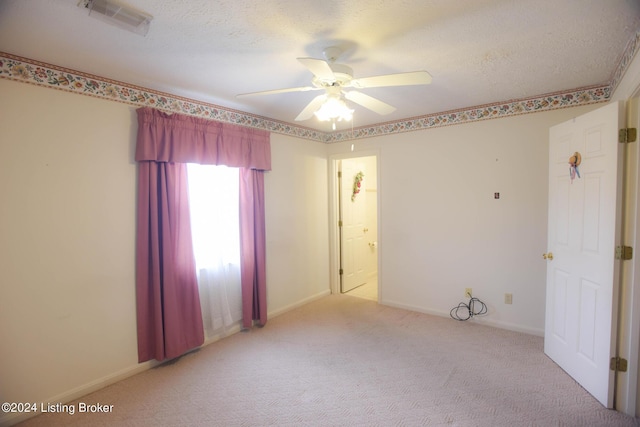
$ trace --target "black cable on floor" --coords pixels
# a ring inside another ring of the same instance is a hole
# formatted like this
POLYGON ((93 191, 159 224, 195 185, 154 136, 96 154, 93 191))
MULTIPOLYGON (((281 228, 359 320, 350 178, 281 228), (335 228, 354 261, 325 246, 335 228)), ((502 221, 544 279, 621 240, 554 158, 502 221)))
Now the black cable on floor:
POLYGON ((478 315, 482 315, 487 313, 487 307, 482 301, 477 298, 471 298, 468 305, 462 302, 457 306, 451 309, 450 315, 454 320, 463 321, 468 320, 474 316, 478 315), (475 308, 476 304, 479 304, 479 308, 477 312, 475 308))

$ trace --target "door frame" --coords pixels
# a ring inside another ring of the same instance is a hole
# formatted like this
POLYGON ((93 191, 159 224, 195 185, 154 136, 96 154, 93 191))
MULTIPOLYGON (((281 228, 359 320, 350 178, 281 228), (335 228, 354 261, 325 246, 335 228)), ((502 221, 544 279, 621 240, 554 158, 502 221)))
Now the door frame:
MULTIPOLYGON (((635 184, 636 194, 635 204, 628 199, 628 205, 634 212, 626 211, 627 215, 625 226, 625 239, 630 236, 630 240, 625 240, 624 244, 633 246, 637 252, 633 260, 628 263, 623 263, 623 280, 628 280, 625 296, 620 291, 621 299, 618 308, 618 345, 617 349, 620 357, 628 358, 629 365, 628 372, 619 376, 616 386, 616 410, 632 416, 640 417, 640 371, 638 367, 640 360, 640 257, 638 253, 640 240, 640 197, 637 193, 640 189, 640 140, 629 146, 629 156, 633 159, 627 162, 628 169, 627 184, 632 188, 635 184), (635 167, 635 171, 630 170, 635 167)), ((611 101, 624 100, 627 113, 627 126, 639 128, 640 123, 640 111, 630 117, 629 112, 629 105, 633 98, 640 97, 640 55, 636 54, 626 68, 622 77, 612 89, 611 101)))
POLYGON ((376 195, 376 199, 377 221, 376 225, 378 238, 378 246, 376 252, 376 259, 378 274, 378 302, 381 302, 381 265, 380 267, 382 240, 380 225, 381 221, 380 202, 380 185, 381 181, 380 154, 379 150, 375 149, 371 150, 353 151, 331 155, 328 162, 329 212, 330 278, 330 289, 332 294, 340 294, 340 276, 339 272, 340 264, 340 231, 338 225, 339 214, 338 191, 339 182, 337 174, 338 170, 338 163, 340 160, 366 157, 375 157, 376 171, 377 179, 376 186, 377 190, 376 195))
MULTIPOLYGON (((639 350, 640 346, 640 278, 637 273, 640 269, 640 257, 635 253, 631 262, 621 262, 620 271, 618 310, 617 316, 618 326, 618 331, 616 339, 616 356, 628 359, 628 369, 626 373, 617 372, 615 383, 615 409, 632 416, 640 416, 640 371, 638 367, 640 360, 639 350)), ((635 251, 640 250, 638 246, 640 239, 640 198, 638 194, 640 187, 640 149, 637 141, 625 144, 621 149, 625 150, 623 171, 624 175, 623 184, 623 218, 621 244, 633 247, 635 251)), ((630 97, 625 100, 625 112, 626 126, 638 128, 640 124, 640 87, 630 97)))

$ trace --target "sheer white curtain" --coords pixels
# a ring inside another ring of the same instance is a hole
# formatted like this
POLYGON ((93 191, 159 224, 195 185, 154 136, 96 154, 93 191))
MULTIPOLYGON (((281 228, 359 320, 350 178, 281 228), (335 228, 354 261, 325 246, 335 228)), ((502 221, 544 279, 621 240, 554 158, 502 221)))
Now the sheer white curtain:
POLYGON ((197 270, 202 312, 206 338, 211 338, 225 332, 227 328, 242 319, 242 309, 239 238, 239 169, 223 166, 188 164, 189 199, 193 244, 197 270))

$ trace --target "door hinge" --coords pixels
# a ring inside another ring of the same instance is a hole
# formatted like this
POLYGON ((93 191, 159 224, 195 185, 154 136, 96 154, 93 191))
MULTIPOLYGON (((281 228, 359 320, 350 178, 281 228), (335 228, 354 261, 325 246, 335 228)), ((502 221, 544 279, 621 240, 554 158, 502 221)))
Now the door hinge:
POLYGON ((338 178, 341 178, 342 176, 342 171, 338 171, 338 175, 337 173, 338 178))
POLYGON ((615 258, 617 260, 631 260, 633 257, 633 248, 630 246, 618 246, 616 247, 615 258))
POLYGON ((612 357, 610 361, 610 370, 611 370, 619 372, 627 372, 627 367, 628 363, 626 359, 618 357, 612 357))
POLYGON ((343 269, 339 269, 339 275, 343 275, 343 269))
POLYGON ((637 129, 635 128, 625 128, 619 130, 619 142, 622 143, 626 143, 635 142, 637 138, 637 129))
POLYGON ((341 227, 343 226, 343 224, 342 220, 339 220, 338 222, 338 226, 341 227))

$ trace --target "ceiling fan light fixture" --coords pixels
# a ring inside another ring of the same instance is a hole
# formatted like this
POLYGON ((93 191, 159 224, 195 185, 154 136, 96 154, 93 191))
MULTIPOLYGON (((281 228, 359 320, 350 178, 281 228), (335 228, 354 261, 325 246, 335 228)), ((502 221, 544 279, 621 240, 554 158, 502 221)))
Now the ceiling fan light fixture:
POLYGON ((148 14, 121 3, 116 0, 80 0, 78 6, 89 10, 89 15, 104 22, 135 33, 146 37, 149 30, 151 21, 154 18, 148 14))
POLYGON ((352 67, 334 62, 343 51, 337 47, 329 47, 323 52, 326 60, 307 57, 300 57, 296 59, 313 74, 310 86, 270 90, 236 95, 239 97, 319 90, 324 90, 325 94, 314 97, 296 117, 294 121, 304 121, 310 119, 315 115, 319 121, 330 121, 335 131, 337 121, 352 121, 354 111, 346 106, 345 99, 380 115, 387 115, 393 113, 397 108, 378 99, 356 90, 343 91, 347 88, 358 89, 400 86, 423 85, 431 83, 432 79, 429 73, 425 71, 417 71, 402 73, 388 74, 354 79, 352 67))
POLYGON ((348 107, 342 98, 330 96, 315 113, 314 113, 318 120, 323 121, 344 121, 348 121, 352 120, 354 110, 349 108, 348 107))

